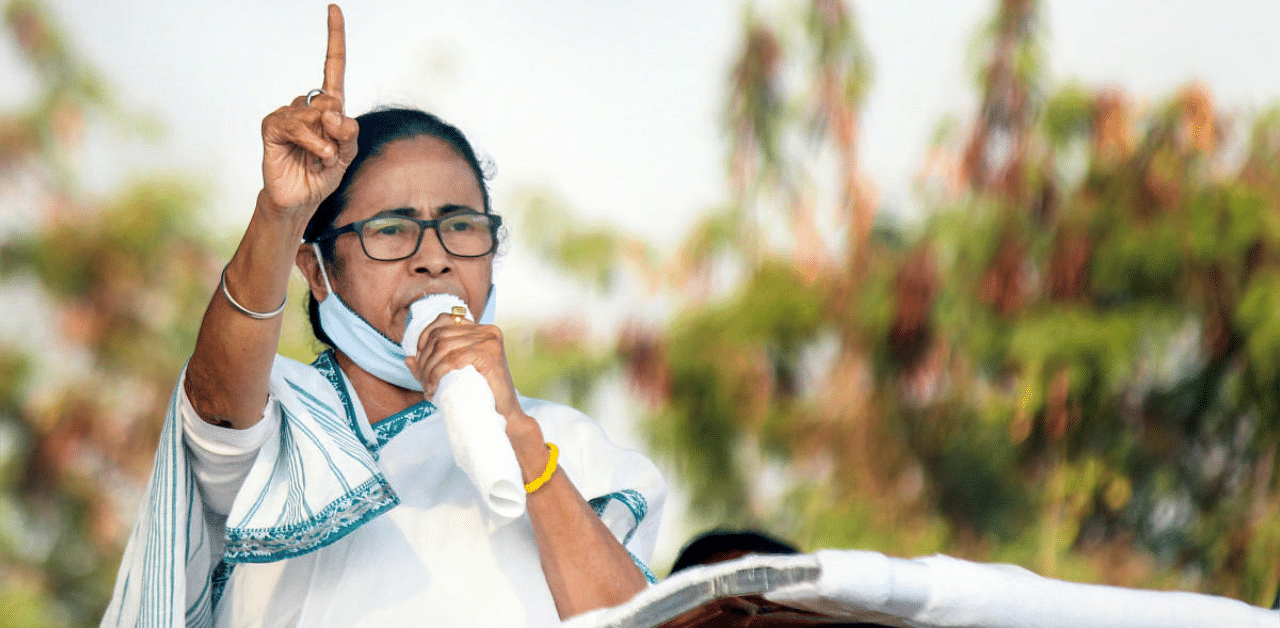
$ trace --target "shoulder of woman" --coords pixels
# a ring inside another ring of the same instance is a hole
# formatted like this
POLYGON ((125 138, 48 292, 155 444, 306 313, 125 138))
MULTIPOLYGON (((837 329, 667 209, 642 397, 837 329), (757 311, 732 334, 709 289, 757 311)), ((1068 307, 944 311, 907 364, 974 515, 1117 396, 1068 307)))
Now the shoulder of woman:
POLYGON ((293 399, 300 393, 320 399, 329 404, 339 405, 343 404, 343 396, 338 393, 338 385, 346 386, 345 378, 340 369, 332 360, 321 357, 309 364, 298 361, 283 355, 276 354, 270 374, 270 391, 277 399, 293 399))
POLYGON ((518 400, 523 411, 536 420, 544 429, 554 426, 561 426, 579 422, 583 422, 599 426, 596 422, 584 413, 568 405, 552 401, 528 397, 521 395, 518 400))
POLYGON ((606 431, 600 423, 573 407, 556 402, 520 396, 519 400, 524 411, 538 422, 547 441, 555 443, 560 447, 562 459, 566 456, 574 456, 597 463, 622 464, 638 464, 641 460, 644 465, 653 466, 642 453, 629 447, 618 444, 606 431))
POLYGON ((582 494, 588 498, 609 495, 630 489, 642 495, 646 503, 645 509, 659 512, 665 500, 666 485, 661 473, 651 460, 641 452, 615 442, 599 423, 582 412, 565 404, 520 396, 519 400, 524 411, 538 422, 547 441, 555 443, 559 447, 561 465, 582 494))
POLYGON ((295 383, 308 382, 312 380, 322 380, 324 376, 318 367, 319 361, 307 364, 277 353, 272 364, 270 375, 273 385, 281 384, 286 379, 295 383))

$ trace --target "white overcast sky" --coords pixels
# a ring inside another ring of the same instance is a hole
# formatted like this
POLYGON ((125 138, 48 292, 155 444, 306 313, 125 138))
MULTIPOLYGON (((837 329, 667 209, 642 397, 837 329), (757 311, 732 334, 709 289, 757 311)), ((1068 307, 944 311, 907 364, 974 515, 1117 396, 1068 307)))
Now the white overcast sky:
MULTIPOLYGON (((348 33, 347 109, 358 113, 380 104, 404 103, 428 109, 459 125, 498 166, 493 192, 498 212, 509 214, 513 192, 531 184, 557 192, 589 219, 613 223, 662 245, 672 245, 700 212, 725 200, 723 143, 718 118, 732 55, 738 50, 743 3, 737 0, 354 0, 343 3, 348 33)), ((81 164, 86 187, 108 193, 134 174, 160 167, 198 173, 207 183, 211 225, 231 233, 243 228, 260 184, 259 122, 265 114, 320 83, 325 45, 325 3, 317 0, 48 0, 74 46, 98 68, 127 110, 153 114, 167 130, 159 143, 128 142, 111 133, 94 136, 81 164)), ((1161 99, 1194 78, 1208 84, 1222 107, 1242 115, 1280 101, 1280 0, 1050 0, 1045 3, 1049 62, 1055 82, 1076 79, 1095 86, 1118 85, 1146 101, 1161 99)), ((968 119, 976 101, 966 56, 976 30, 992 13, 996 0, 865 0, 852 2, 874 63, 874 81, 862 116, 863 163, 880 189, 883 209, 913 212, 911 181, 938 121, 948 113, 968 119)), ((514 247, 499 265, 499 321, 551 313, 584 303, 514 247)), ((0 110, 28 100, 31 84, 7 38, 0 45, 0 110)), ((680 538, 665 538, 666 553, 679 547, 680 538)))

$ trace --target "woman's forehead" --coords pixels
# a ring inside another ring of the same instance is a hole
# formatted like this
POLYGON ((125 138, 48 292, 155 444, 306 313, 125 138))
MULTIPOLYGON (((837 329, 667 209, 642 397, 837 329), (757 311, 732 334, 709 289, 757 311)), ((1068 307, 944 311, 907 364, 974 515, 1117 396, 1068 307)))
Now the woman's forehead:
POLYGON ((385 211, 408 208, 422 215, 434 215, 441 207, 462 205, 483 212, 483 194, 474 172, 466 160, 450 144, 434 136, 425 135, 390 141, 375 155, 366 160, 354 177, 348 190, 346 206, 335 224, 343 224, 385 211))

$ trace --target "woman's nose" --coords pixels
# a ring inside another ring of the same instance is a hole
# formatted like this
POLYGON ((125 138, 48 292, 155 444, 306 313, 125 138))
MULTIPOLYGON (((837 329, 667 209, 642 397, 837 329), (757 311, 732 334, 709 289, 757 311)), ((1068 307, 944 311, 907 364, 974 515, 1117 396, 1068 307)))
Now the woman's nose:
POLYGON ((411 259, 414 271, 434 276, 451 272, 453 261, 452 257, 442 246, 435 228, 428 228, 423 231, 419 249, 411 259))

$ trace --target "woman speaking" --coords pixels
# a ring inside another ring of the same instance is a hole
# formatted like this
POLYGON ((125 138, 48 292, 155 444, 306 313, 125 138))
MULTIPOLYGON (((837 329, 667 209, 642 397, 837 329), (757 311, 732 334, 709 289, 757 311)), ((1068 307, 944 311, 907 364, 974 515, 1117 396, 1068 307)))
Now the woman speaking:
POLYGON ((572 408, 519 396, 512 383, 500 329, 492 324, 494 256, 502 233, 478 159, 462 132, 428 113, 403 109, 378 110, 352 119, 344 111, 345 35, 341 11, 330 5, 323 84, 263 119, 263 186, 250 222, 206 310, 195 348, 175 390, 138 522, 129 541, 103 626, 547 626, 588 610, 621 603, 646 586, 646 560, 655 540, 666 488, 656 468, 642 455, 613 445, 594 422, 572 408), (296 264, 310 285, 309 315, 315 336, 329 348, 309 365, 276 355, 289 273, 296 264))

